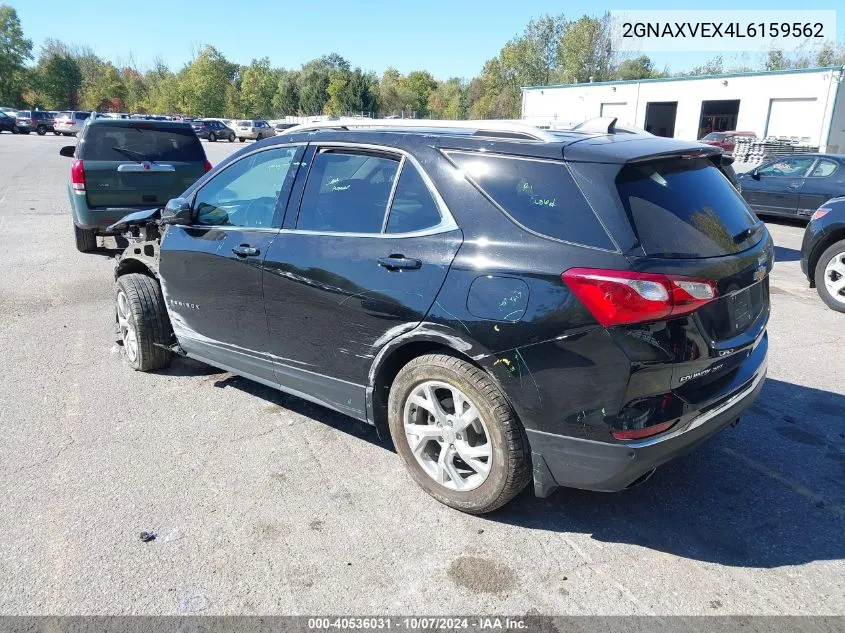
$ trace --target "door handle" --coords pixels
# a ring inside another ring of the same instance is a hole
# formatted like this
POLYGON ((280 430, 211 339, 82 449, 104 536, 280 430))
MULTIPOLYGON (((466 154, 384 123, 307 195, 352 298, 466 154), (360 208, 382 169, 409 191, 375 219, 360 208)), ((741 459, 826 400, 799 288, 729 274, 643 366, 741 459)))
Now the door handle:
POLYGON ((387 257, 378 258, 378 265, 390 270, 411 269, 419 269, 421 266, 421 260, 406 258, 402 255, 391 255, 387 257))
POLYGON ((788 185, 787 188, 791 190, 795 190, 799 188, 801 186, 800 183, 794 183, 788 185))
POLYGON ((248 244, 242 244, 231 249, 233 253, 240 257, 254 256, 259 254, 259 249, 251 246, 248 244))

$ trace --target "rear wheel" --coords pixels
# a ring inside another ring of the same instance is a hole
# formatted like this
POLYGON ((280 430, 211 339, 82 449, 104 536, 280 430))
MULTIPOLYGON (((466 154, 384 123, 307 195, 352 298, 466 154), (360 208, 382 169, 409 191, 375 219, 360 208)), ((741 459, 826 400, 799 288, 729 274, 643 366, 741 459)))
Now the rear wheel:
POLYGON ((54 135, 59 136, 60 134, 60 132, 59 132, 55 130, 53 131, 54 135))
POLYGON ((228 140, 230 143, 234 142, 236 137, 235 137, 234 133, 230 133, 228 139, 228 140))
POLYGON ((96 232, 93 230, 82 229, 74 225, 75 240, 77 249, 80 252, 90 252, 96 250, 97 246, 96 232))
POLYGON ((832 309, 841 312, 845 312, 845 240, 840 240, 826 249, 817 262, 815 270, 815 282, 818 293, 824 302, 832 309))
POLYGON ((12 134, 16 135, 20 133, 20 131, 18 127, 17 126, 13 126, 11 130, 12 134))
POLYGON ((262 140, 263 137, 261 133, 258 133, 257 137, 256 135, 256 142, 262 140))
POLYGON ((244 141, 244 137, 239 137, 239 142, 243 143, 244 141))
POLYGON ((47 131, 46 126, 40 125, 36 127, 36 133, 41 136, 45 135, 47 131))
POLYGON ((208 138, 209 142, 216 142, 217 138, 214 132, 210 132, 208 138))
POLYGON ((388 408, 390 432, 396 448, 414 480, 435 499, 449 506, 468 513, 479 514, 489 512, 505 504, 523 489, 532 476, 528 442, 521 424, 499 389, 484 371, 461 359, 443 353, 417 357, 400 370, 391 387, 388 408))
POLYGON ((166 348, 170 342, 172 331, 159 284, 155 279, 142 274, 128 274, 118 278, 116 292, 116 319, 123 346, 124 357, 133 369, 146 372, 164 368, 170 364, 173 354, 166 348))

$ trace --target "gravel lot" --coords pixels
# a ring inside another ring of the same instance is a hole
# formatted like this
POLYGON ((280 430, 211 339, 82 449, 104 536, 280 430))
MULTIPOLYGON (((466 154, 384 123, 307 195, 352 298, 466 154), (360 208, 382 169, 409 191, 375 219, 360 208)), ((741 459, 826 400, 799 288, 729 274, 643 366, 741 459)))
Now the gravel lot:
MULTIPOLYGON (((70 138, 0 135, 0 366, 0 489, 4 493, 0 520, 0 613, 5 614, 459 614, 845 614, 845 359, 841 342, 845 316, 829 311, 801 277, 798 259, 803 226, 770 223, 778 248, 773 277, 769 378, 761 397, 736 429, 729 429, 701 449, 661 469, 646 485, 614 495, 562 490, 542 501, 527 490, 505 509, 485 518, 466 516, 436 503, 413 484, 395 455, 368 426, 196 362, 180 360, 157 376, 132 372, 120 358, 113 328, 111 249, 86 256, 75 251, 65 184, 71 162, 57 154, 70 138), (156 541, 141 543, 140 531, 156 532, 156 541)), ((204 144, 213 163, 242 144, 204 144)))

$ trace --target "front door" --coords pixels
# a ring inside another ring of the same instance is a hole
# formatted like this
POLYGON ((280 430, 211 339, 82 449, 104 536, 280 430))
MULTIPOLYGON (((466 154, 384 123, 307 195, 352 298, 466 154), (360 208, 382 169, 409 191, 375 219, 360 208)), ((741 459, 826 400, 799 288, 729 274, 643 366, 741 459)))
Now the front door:
POLYGON ((268 357, 269 347, 262 284, 264 259, 279 230, 284 210, 303 146, 276 146, 247 155, 223 169, 197 191, 193 200, 194 224, 190 226, 170 226, 161 243, 160 271, 163 290, 174 331, 182 348, 192 356, 272 382, 275 375, 268 357))
POLYGON ((796 215, 798 208, 805 176, 815 160, 815 156, 798 156, 781 158, 766 164, 756 170, 758 178, 749 177, 742 182, 742 195, 756 211, 763 213, 772 213, 782 215, 796 215))
POLYGON ((442 284, 463 237, 435 190, 413 159, 394 152, 322 146, 306 162, 311 163, 298 212, 292 205, 288 213, 292 218, 271 246, 265 263, 264 292, 270 335, 270 345, 279 383, 289 389, 314 396, 323 403, 361 419, 365 418, 365 389, 374 356, 392 338, 415 327, 425 317, 442 284))

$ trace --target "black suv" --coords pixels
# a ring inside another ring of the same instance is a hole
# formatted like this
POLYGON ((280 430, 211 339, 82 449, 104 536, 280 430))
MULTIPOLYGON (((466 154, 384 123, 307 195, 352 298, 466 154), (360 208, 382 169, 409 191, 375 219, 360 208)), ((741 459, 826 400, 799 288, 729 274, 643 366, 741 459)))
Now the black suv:
POLYGON ((772 239, 722 172, 719 148, 614 129, 612 122, 597 131, 550 132, 513 124, 368 122, 368 129, 307 125, 237 152, 162 209, 136 213, 113 226, 135 239, 116 266, 116 313, 126 359, 137 370, 164 368, 174 353, 187 355, 366 421, 390 436, 414 479, 437 500, 463 511, 482 514, 506 503, 533 478, 536 494, 545 496, 558 486, 617 492, 647 478, 656 467, 734 423, 759 393, 766 371, 772 239))
POLYGON ((211 142, 219 140, 227 140, 234 143, 236 137, 235 132, 221 121, 208 119, 198 120, 190 122, 194 131, 199 138, 206 139, 211 142))

